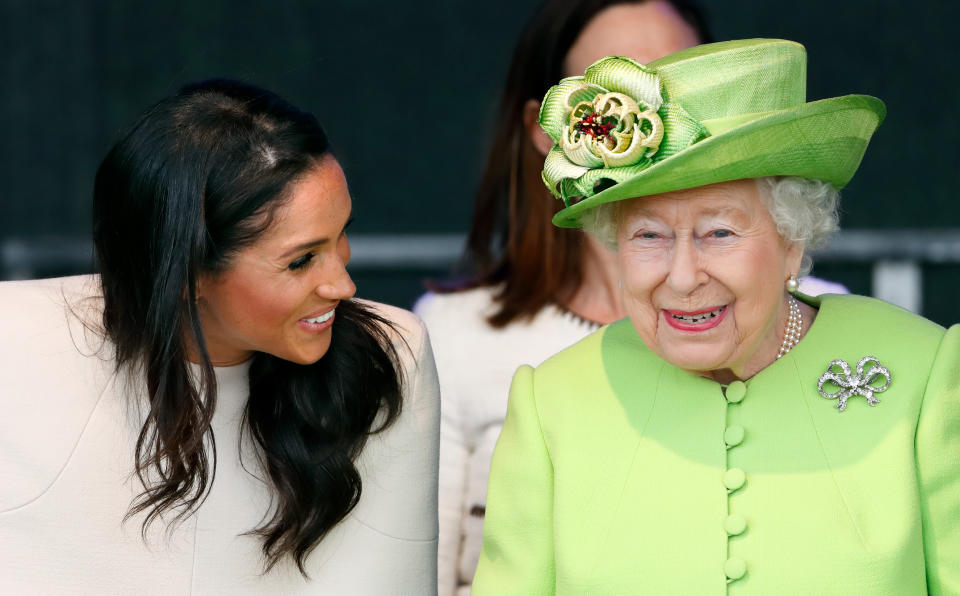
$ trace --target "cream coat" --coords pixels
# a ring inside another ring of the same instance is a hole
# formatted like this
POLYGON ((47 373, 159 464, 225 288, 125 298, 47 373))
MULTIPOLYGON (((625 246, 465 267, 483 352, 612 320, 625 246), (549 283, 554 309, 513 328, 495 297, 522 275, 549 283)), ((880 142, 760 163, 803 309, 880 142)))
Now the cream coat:
POLYGON ((399 345, 406 382, 402 415, 390 429, 371 438, 358 461, 364 489, 358 507, 324 539, 308 559, 309 582, 289 563, 263 575, 259 539, 243 534, 258 525, 269 506, 269 490, 240 465, 256 468, 250 444, 240 439, 240 419, 247 395, 247 365, 216 369, 220 395, 213 425, 219 453, 214 486, 200 509, 168 536, 155 524, 144 541, 140 534, 141 516, 122 521, 139 485, 131 476, 139 415, 140 384, 114 372, 109 346, 79 320, 98 321, 97 277, 81 277, 31 282, 0 283, 0 310, 5 314, 0 357, 0 594, 121 594, 152 595, 250 594, 435 595, 437 527, 436 496, 439 400, 436 376, 429 342, 421 323, 412 314, 392 307, 373 305, 401 328, 410 349, 399 345))

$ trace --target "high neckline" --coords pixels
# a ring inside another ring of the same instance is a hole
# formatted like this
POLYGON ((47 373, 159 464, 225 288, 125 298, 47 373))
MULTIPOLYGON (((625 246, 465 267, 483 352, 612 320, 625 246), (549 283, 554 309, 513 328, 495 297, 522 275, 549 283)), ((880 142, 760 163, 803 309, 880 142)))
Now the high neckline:
POLYGON ((591 330, 596 330, 604 325, 600 322, 585 318, 569 309, 558 303, 554 303, 553 305, 559 312, 563 316, 579 324, 587 327, 591 330))

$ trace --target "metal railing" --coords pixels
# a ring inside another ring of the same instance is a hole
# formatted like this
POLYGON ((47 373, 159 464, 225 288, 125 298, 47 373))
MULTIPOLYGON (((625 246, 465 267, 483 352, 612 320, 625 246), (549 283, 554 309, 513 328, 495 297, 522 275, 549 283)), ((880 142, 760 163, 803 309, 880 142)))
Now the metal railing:
POLYGON ((870 264, 872 272, 872 296, 922 314, 923 294, 923 264, 960 264, 960 229, 901 229, 879 230, 844 230, 834 238, 829 247, 813 254, 815 262, 841 262, 870 264))
MULTIPOLYGON (((446 270, 452 266, 460 256, 465 239, 463 234, 410 235, 374 235, 350 234, 351 256, 350 269, 446 270)), ((47 274, 52 271, 86 272, 93 269, 93 249, 91 240, 60 236, 39 236, 26 239, 20 238, 10 238, 0 241, 0 280, 29 279, 47 274)))
MULTIPOLYGON (((940 264, 960 264, 960 229, 936 229, 849 230, 839 233, 828 248, 816 252, 813 259, 820 263, 854 263, 868 265, 872 271, 872 295, 915 312, 921 312, 923 300, 923 265, 927 263, 940 264)), ((454 265, 461 253, 465 238, 462 234, 383 235, 352 234, 350 238, 352 252, 351 269, 435 270, 442 271, 454 265)), ((92 246, 89 240, 66 237, 38 237, 27 239, 10 238, 0 242, 0 279, 26 279, 44 275, 52 271, 89 271, 92 267, 92 246)))

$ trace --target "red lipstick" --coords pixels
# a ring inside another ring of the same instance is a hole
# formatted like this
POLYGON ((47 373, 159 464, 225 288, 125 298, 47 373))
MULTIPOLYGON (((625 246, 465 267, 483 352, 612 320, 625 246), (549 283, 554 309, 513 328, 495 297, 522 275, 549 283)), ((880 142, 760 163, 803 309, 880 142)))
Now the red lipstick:
POLYGON ((696 311, 681 311, 677 310, 663 309, 663 315, 666 322, 672 327, 678 330, 688 332, 702 332, 713 328, 717 326, 723 321, 728 310, 727 305, 716 306, 696 311))

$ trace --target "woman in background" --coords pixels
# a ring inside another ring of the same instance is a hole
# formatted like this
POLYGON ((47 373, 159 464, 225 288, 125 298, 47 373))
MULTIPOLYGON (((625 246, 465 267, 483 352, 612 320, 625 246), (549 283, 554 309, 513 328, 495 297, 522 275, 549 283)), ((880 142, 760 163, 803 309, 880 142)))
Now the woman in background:
POLYGON ((98 170, 94 192, 94 245, 101 275, 0 284, 5 342, 0 347, 3 387, 0 404, 0 591, 5 594, 433 594, 435 582, 438 393, 431 351, 420 321, 403 310, 352 299, 355 288, 345 268, 351 254, 345 231, 352 213, 345 177, 317 120, 269 92, 237 82, 213 81, 187 87, 149 109, 110 151, 98 170))

